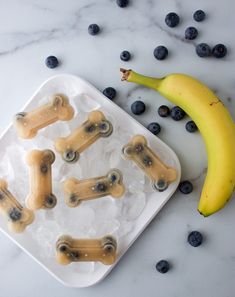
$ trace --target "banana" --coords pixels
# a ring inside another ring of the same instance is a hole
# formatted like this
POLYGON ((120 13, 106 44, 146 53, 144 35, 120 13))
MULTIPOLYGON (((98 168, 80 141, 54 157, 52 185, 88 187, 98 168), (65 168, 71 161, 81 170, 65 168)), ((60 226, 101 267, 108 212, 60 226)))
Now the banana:
POLYGON ((162 78, 154 78, 141 75, 131 70, 126 70, 121 68, 122 76, 122 80, 137 83, 153 89, 157 91, 172 102, 182 108, 195 122, 202 135, 206 145, 206 149, 208 157, 208 166, 207 175, 203 187, 198 207, 199 212, 206 217, 222 209, 228 200, 230 199, 235 188, 235 127, 234 122, 229 112, 218 97, 206 86, 194 78, 183 74, 171 74, 162 78))

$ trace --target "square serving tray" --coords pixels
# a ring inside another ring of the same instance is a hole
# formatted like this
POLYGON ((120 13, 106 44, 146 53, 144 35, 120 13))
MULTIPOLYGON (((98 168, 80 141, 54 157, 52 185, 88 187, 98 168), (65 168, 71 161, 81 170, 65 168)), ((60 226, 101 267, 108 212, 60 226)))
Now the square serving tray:
MULTIPOLYGON (((23 234, 13 234, 8 231, 6 221, 0 216, 0 230, 13 241, 54 277, 65 285, 73 287, 87 287, 95 284, 100 281, 109 273, 119 260, 174 193, 179 183, 181 175, 181 169, 179 161, 173 150, 105 96, 92 85, 79 77, 67 74, 61 74, 52 77, 45 81, 36 91, 21 111, 30 111, 49 99, 54 93, 63 93, 67 95, 75 110, 75 117, 70 123, 58 122, 39 131, 36 140, 19 140, 14 128, 11 123, 2 134, 0 140, 0 151, 5 157, 2 162, 4 162, 9 153, 8 149, 14 147, 15 143, 18 149, 22 146, 22 152, 26 152, 33 148, 52 148, 56 154, 56 161, 54 165, 57 171, 57 177, 53 180, 56 194, 58 199, 58 205, 52 210, 42 210, 36 211, 36 218, 34 223, 27 228, 23 234), (100 140, 85 152, 87 161, 78 160, 78 165, 74 164, 71 170, 65 167, 63 175, 60 170, 64 165, 59 154, 55 152, 51 138, 63 137, 66 130, 62 130, 62 125, 69 125, 71 130, 83 122, 89 112, 96 109, 100 109, 113 124, 114 134, 104 140, 100 140), (73 263, 67 266, 60 265, 55 261, 53 246, 55 246, 56 236, 64 234, 65 231, 74 237, 82 236, 90 238, 103 236, 102 232, 110 233, 117 237, 118 245, 118 258, 114 265, 109 266, 98 263, 73 263), (66 210, 64 204, 60 186, 61 181, 66 177, 87 178, 101 175, 106 173, 108 168, 112 164, 124 171, 124 181, 127 191, 123 198, 116 199, 109 197, 86 202, 80 207, 70 210, 66 210), (124 161, 121 157, 121 149, 135 134, 140 134, 146 137, 149 145, 167 165, 174 167, 177 171, 177 179, 164 192, 157 192, 152 189, 147 178, 142 179, 142 185, 138 189, 138 179, 130 191, 129 188, 132 178, 130 171, 133 167, 133 179, 138 177, 141 172, 131 161, 124 161), (89 160, 94 160, 96 149, 104 152, 108 153, 89 165, 89 160), (92 211, 94 217, 88 222, 89 228, 80 220, 86 220, 86 215, 92 211), (139 210, 130 215, 126 209, 126 203, 139 210), (66 222, 78 219, 79 216, 80 225, 66 226, 66 222), (40 244, 37 236, 47 241, 52 244, 44 247, 40 244), (54 235, 50 228, 53 224, 58 228, 54 235), (125 169, 129 167, 129 176, 125 177, 125 169), (113 220, 112 216, 115 216, 116 227, 112 227, 113 220), (142 192, 143 200, 135 199, 142 192), (51 242, 46 235, 52 233, 51 242), (106 211, 102 219, 102 209, 106 211), (48 146, 44 147, 49 136, 48 146), (109 207, 113 210, 107 215, 109 207), (120 149, 120 161, 117 154, 120 149), (45 256, 46 248, 50 252, 45 256), (140 204, 144 202, 140 210, 140 204)), ((23 204, 29 189, 28 172, 27 164, 18 165, 25 180, 18 180, 15 167, 0 173, 8 181, 9 189, 23 204), (9 170, 15 174, 10 175, 9 170)), ((4 168, 4 164, 0 165, 4 168)))

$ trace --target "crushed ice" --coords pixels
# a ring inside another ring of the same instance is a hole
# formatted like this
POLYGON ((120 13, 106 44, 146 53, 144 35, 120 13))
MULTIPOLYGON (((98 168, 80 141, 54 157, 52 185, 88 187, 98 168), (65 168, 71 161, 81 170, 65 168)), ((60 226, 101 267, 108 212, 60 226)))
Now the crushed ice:
MULTIPOLYGON (((63 234, 69 234, 75 237, 100 237, 106 234, 111 234, 117 237, 117 240, 127 235, 133 230, 135 220, 141 215, 146 203, 146 193, 149 192, 150 185, 146 181, 144 173, 140 170, 131 162, 123 160, 120 153, 123 145, 128 142, 132 135, 128 132, 128 128, 123 125, 118 125, 117 120, 106 112, 105 113, 108 119, 112 122, 114 129, 113 133, 111 137, 100 139, 83 153, 77 163, 73 164, 66 164, 58 153, 56 153, 56 160, 52 167, 53 181, 53 192, 57 196, 58 202, 55 208, 51 210, 38 210, 36 213, 36 221, 27 229, 40 248, 40 257, 47 258, 53 258, 55 255, 55 244, 58 237, 63 234), (62 181, 70 177, 74 177, 79 179, 88 178, 104 175, 112 168, 117 168, 122 171, 126 190, 125 196, 121 198, 116 198, 106 197, 85 202, 76 208, 70 208, 65 205, 62 190, 62 181)), ((78 111, 74 119, 68 122, 58 122, 38 132, 38 134, 33 140, 21 140, 17 137, 15 132, 11 132, 10 144, 6 149, 2 151, 2 157, 0 163, 0 175, 8 180, 9 184, 9 188, 22 203, 29 192, 29 178, 28 167, 25 160, 27 152, 33 149, 54 149, 54 140, 58 137, 65 137, 68 135, 86 119, 89 112, 101 106, 93 100, 88 100, 86 93, 79 97, 74 93, 75 102, 72 103, 78 111)), ((72 271, 85 273, 93 271, 94 267, 94 263, 72 266, 72 271)), ((40 104, 46 102, 47 97, 39 101, 40 104)))

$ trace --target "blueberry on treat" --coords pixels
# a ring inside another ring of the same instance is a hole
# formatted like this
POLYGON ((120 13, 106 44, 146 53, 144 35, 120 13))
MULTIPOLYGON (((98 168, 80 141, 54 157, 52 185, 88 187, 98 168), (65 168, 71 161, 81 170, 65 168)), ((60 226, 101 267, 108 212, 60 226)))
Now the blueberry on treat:
POLYGON ((11 209, 10 208, 9 215, 10 219, 14 222, 15 222, 21 219, 22 215, 21 211, 14 207, 11 209))

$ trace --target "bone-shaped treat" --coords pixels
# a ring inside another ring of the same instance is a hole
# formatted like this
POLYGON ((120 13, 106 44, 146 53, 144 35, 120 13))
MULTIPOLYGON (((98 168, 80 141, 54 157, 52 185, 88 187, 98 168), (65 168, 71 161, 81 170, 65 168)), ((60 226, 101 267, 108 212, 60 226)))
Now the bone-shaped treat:
POLYGON ((100 198, 109 195, 115 198, 121 197, 125 193, 125 188, 122 179, 122 173, 117 169, 113 169, 108 172, 106 176, 97 177, 83 180, 79 180, 72 178, 65 180, 63 187, 65 195, 65 200, 66 204, 70 207, 75 207, 79 205, 83 201, 100 198))
POLYGON ((82 262, 86 261, 101 262, 106 265, 111 265, 116 261, 116 257, 117 243, 115 238, 110 235, 105 236, 100 239, 75 239, 68 235, 64 235, 58 238, 56 245, 56 256, 57 262, 63 265, 71 264, 69 263, 74 262, 82 262))
POLYGON ((112 124, 105 118, 104 114, 100 111, 93 111, 89 113, 88 118, 83 124, 72 132, 69 136, 62 138, 58 138, 55 142, 55 147, 57 151, 61 154, 63 159, 67 162, 76 162, 78 159, 80 154, 97 140, 102 137, 107 137, 112 134, 113 129, 112 124))
POLYGON ((8 187, 7 183, 4 179, 0 179, 0 211, 8 220, 8 229, 12 232, 16 233, 20 233, 24 231, 27 226, 32 223, 34 219, 34 215, 33 211, 26 208, 21 205, 8 189, 8 187))
POLYGON ((55 94, 50 101, 50 102, 35 109, 30 112, 20 112, 15 115, 13 123, 17 130, 18 134, 21 138, 32 138, 36 135, 39 130, 59 120, 66 121, 72 119, 74 114, 74 108, 70 105, 69 100, 64 94, 55 94))
POLYGON ((141 168, 150 179, 152 183, 154 189, 159 191, 163 191, 167 188, 169 184, 176 180, 177 174, 176 170, 174 168, 166 166, 155 153, 150 148, 147 144, 147 141, 145 137, 141 135, 135 135, 128 144, 123 147, 122 151, 124 159, 128 159, 133 161, 141 168))
POLYGON ((35 210, 45 208, 43 209, 53 208, 56 204, 57 200, 55 196, 53 195, 52 190, 52 178, 51 167, 55 159, 55 154, 50 150, 33 150, 28 153, 27 158, 27 162, 30 168, 30 193, 26 200, 26 204, 28 208, 35 210))

